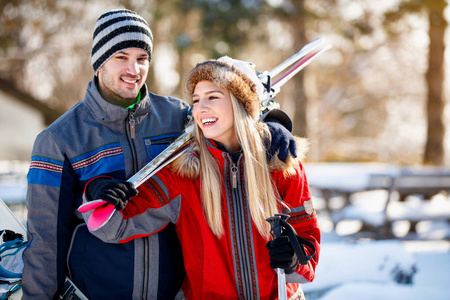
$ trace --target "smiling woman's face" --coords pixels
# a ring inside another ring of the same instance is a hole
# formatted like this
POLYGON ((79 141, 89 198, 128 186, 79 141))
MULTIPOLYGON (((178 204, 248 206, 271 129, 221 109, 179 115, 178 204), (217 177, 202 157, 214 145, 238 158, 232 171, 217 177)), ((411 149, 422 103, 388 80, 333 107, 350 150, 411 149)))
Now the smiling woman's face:
POLYGON ((234 116, 232 106, 230 93, 226 90, 219 87, 208 81, 202 81, 196 84, 192 98, 193 102, 193 115, 196 122, 206 138, 214 140, 223 144, 228 151, 232 153, 238 151, 240 147, 235 134, 234 125, 234 116))

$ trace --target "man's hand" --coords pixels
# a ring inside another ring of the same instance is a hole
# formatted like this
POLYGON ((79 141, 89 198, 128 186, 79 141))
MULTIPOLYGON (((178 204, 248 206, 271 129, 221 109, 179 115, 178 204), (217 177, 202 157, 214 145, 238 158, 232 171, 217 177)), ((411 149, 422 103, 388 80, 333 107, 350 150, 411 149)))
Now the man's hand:
POLYGON ((100 199, 104 200, 114 205, 117 210, 123 210, 131 197, 136 196, 138 192, 132 183, 124 180, 118 180, 110 178, 97 178, 90 182, 86 188, 86 195, 89 201, 100 199))
POLYGON ((277 150, 279 150, 278 154, 278 158, 283 161, 285 161, 289 151, 293 157, 297 157, 297 147, 296 142, 292 134, 282 125, 275 120, 271 119, 266 122, 266 123, 270 130, 271 134, 271 144, 268 153, 271 157, 275 154, 277 150))

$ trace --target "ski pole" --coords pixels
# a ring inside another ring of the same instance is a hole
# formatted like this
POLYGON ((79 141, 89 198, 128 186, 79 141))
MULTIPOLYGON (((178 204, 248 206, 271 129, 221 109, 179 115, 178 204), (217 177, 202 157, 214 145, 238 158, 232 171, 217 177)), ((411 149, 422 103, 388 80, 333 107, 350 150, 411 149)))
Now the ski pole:
MULTIPOLYGON (((280 220, 282 220, 286 221, 289 217, 288 215, 282 214, 275 214, 274 216, 266 219, 270 224, 271 225, 271 229, 270 233, 273 239, 277 239, 276 238, 281 236, 282 232, 281 231, 280 220)), ((285 271, 284 269, 278 268, 276 270, 278 282, 278 299, 281 300, 287 300, 286 282, 285 271)))

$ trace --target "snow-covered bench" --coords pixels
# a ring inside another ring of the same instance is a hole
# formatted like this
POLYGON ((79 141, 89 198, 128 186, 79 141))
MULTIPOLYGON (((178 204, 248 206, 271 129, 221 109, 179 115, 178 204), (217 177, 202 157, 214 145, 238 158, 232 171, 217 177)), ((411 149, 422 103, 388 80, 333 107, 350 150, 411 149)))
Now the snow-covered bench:
POLYGON ((441 220, 450 221, 450 172, 449 168, 431 167, 406 167, 382 164, 374 164, 344 163, 330 164, 323 163, 319 164, 306 164, 306 171, 311 187, 319 191, 326 204, 325 209, 329 212, 334 225, 343 220, 362 220, 366 228, 376 232, 380 238, 392 236, 392 224, 397 221, 407 221, 411 222, 410 231, 415 231, 415 225, 421 221, 434 221, 441 220), (340 195, 344 200, 343 206, 338 209, 330 209, 329 203, 334 195, 340 195), (372 191, 370 195, 366 191, 372 191))
MULTIPOLYGON (((402 174, 391 179, 392 182, 390 187, 386 189, 385 196, 385 200, 377 199, 379 205, 366 205, 370 198, 365 201, 361 195, 359 201, 353 201, 334 216, 335 223, 341 220, 361 220, 365 224, 367 228, 374 230, 380 238, 393 237, 393 227, 394 222, 403 221, 410 221, 409 232, 416 232, 416 225, 422 221, 450 221, 450 200, 449 196, 450 188, 450 175, 416 174, 402 174)), ((383 194, 380 193, 378 197, 383 199, 383 194)))
POLYGON ((392 223, 396 221, 411 221, 410 232, 416 232, 415 226, 418 222, 425 221, 436 221, 441 220, 450 221, 450 201, 449 197, 450 191, 450 174, 428 173, 416 174, 418 173, 411 173, 409 174, 403 174, 393 178, 393 182, 389 192, 389 197, 385 206, 385 220, 383 227, 385 234, 392 235, 392 223), (415 199, 406 199, 410 195, 420 195, 415 199))

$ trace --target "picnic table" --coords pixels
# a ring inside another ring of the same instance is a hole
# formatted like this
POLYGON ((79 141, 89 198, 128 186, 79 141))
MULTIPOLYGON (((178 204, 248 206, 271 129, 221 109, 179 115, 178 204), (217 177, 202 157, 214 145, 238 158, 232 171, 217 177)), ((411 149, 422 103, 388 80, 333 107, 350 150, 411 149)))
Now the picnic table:
MULTIPOLYGON (((351 205, 351 196, 356 193, 377 190, 387 190, 387 196, 382 212, 381 221, 375 224, 380 234, 384 237, 392 236, 392 222, 403 220, 411 222, 411 231, 415 232, 415 226, 418 222, 426 220, 450 220, 450 201, 448 197, 450 190, 450 168, 446 167, 426 166, 402 166, 378 163, 305 163, 305 169, 309 184, 312 190, 318 191, 325 202, 325 209, 331 214, 336 213, 329 207, 331 197, 338 195, 344 199, 344 203, 340 210, 344 210, 347 206, 351 205), (405 199, 410 195, 419 195, 424 199, 421 207, 408 208, 405 199), (429 201, 432 197, 442 192, 447 195, 447 201, 438 206, 429 201)), ((340 213, 341 218, 359 219, 373 225, 369 220, 372 216, 365 212, 353 212, 349 214, 340 213)), ((334 219, 334 225, 340 220, 334 219)))

